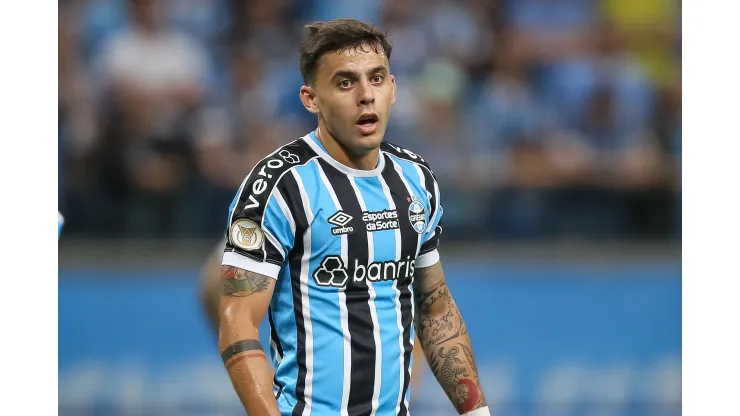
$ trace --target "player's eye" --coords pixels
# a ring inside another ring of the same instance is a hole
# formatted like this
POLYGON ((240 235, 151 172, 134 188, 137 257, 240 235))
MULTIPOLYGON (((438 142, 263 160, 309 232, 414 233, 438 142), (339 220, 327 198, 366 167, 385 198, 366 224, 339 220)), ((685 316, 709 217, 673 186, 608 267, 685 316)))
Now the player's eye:
POLYGON ((339 83, 339 87, 343 89, 345 89, 350 88, 352 84, 350 80, 344 80, 339 83))
POLYGON ((372 82, 375 83, 381 83, 383 81, 384 77, 381 75, 376 75, 372 78, 372 82))

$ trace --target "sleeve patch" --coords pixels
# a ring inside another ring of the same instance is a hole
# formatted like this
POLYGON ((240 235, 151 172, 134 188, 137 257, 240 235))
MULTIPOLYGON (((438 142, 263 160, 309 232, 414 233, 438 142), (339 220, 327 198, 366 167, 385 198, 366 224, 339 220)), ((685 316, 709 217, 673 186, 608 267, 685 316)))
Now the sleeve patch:
POLYGON ((229 234, 230 241, 234 246, 248 251, 260 249, 264 246, 264 234, 260 227, 254 221, 247 219, 240 219, 232 223, 229 234))

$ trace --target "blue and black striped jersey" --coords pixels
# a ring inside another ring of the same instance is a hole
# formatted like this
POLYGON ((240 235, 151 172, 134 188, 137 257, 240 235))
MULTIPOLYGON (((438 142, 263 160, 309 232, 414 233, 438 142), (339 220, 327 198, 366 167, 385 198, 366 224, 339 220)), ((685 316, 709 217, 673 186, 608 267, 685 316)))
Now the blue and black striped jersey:
POLYGON ((439 260, 437 249, 442 228, 439 188, 430 168, 420 156, 388 143, 382 143, 378 166, 372 170, 355 170, 339 163, 328 154, 313 132, 278 149, 257 164, 244 181, 230 206, 224 264, 263 274, 277 279, 268 314, 271 336, 271 356, 276 369, 274 387, 281 415, 408 415, 409 386, 414 330, 412 325, 414 312, 412 283, 415 269, 431 266, 439 260))

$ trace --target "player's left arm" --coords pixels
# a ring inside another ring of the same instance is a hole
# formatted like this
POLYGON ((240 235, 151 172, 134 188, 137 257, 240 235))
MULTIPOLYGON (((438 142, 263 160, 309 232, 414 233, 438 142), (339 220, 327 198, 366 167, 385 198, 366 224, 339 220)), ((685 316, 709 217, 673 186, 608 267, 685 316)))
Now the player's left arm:
POLYGON ((414 281, 414 297, 416 309, 415 324, 418 337, 428 362, 432 371, 459 414, 488 415, 485 398, 482 390, 470 340, 465 323, 447 285, 441 263, 439 261, 428 267, 416 269, 414 281), (477 409, 481 409, 477 412, 469 413, 477 409))
POLYGON ((415 265, 415 273, 413 282, 415 309, 415 327, 417 336, 432 372, 451 401, 458 413, 471 416, 491 416, 482 390, 470 340, 466 326, 448 287, 439 257, 438 248, 443 227, 441 219, 443 211, 440 201, 439 186, 429 169, 425 179, 429 200, 429 220, 415 265))

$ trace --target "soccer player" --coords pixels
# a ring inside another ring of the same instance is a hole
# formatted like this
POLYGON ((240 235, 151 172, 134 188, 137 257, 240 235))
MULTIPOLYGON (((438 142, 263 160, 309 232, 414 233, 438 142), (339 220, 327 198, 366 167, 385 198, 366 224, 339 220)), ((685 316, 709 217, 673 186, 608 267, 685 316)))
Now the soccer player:
POLYGON ((300 67, 305 83, 300 90, 300 99, 307 110, 318 117, 318 128, 305 136, 279 148, 258 163, 246 177, 230 206, 226 246, 222 261, 219 345, 223 362, 242 402, 249 415, 409 415, 409 383, 415 329, 432 371, 459 414, 490 415, 480 384, 468 332, 446 284, 438 252, 442 211, 438 186, 430 167, 419 155, 383 141, 396 91, 395 79, 390 72, 391 47, 385 36, 368 24, 348 18, 306 25, 300 51, 300 67), (274 377, 258 339, 258 327, 266 314, 271 328, 270 346, 274 377))

